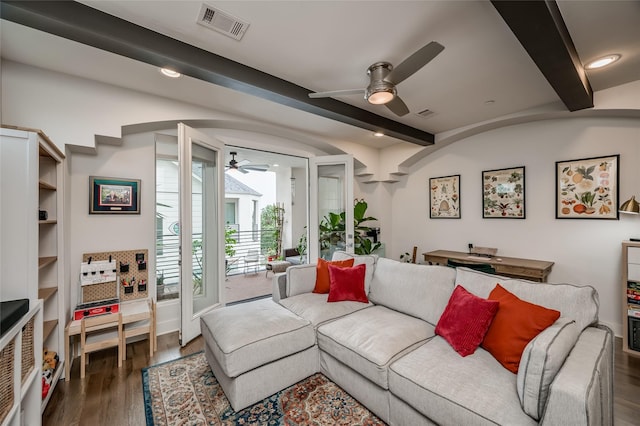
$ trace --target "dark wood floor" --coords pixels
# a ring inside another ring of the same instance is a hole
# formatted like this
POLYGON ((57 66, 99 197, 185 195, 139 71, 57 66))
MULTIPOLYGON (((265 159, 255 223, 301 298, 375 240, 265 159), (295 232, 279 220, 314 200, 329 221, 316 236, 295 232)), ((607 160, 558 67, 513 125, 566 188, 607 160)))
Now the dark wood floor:
MULTIPOLYGON (((58 384, 43 416, 43 426, 66 426, 79 425, 106 426, 145 425, 145 421, 141 377, 141 369, 145 367, 203 350, 203 341, 200 336, 184 348, 179 348, 177 332, 158 337, 158 350, 153 357, 149 357, 147 340, 127 345, 127 359, 121 369, 117 368, 115 350, 107 350, 93 354, 84 380, 79 379, 79 361, 74 362, 71 381, 58 384)), ((616 339, 615 346, 614 407, 615 426, 628 426, 640 424, 640 359, 621 353, 621 339, 616 339)))

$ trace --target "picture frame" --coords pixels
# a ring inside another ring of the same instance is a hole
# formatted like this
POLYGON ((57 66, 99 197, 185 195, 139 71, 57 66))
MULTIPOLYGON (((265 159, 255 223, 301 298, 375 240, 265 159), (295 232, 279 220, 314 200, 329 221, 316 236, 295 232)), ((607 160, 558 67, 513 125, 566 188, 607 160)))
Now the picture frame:
POLYGON ((619 154, 613 155, 556 162, 556 219, 596 219, 619 220, 618 206, 619 198, 619 154))
POLYGON ((90 199, 89 214, 140 214, 140 189, 141 181, 137 179, 116 178, 91 176, 89 178, 90 199))
POLYGON ((525 166, 483 171, 482 174, 483 214, 483 218, 516 219, 526 219, 525 202, 525 166))
POLYGON ((459 174, 449 176, 429 178, 429 210, 431 219, 461 219, 460 196, 460 182, 461 178, 459 174))

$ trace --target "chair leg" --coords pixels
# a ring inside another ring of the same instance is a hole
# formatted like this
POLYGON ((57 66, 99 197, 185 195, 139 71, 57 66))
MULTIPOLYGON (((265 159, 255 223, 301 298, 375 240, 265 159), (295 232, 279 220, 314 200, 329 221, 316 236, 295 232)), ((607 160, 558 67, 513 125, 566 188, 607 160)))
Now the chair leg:
POLYGON ((123 350, 123 343, 121 338, 119 345, 118 346, 118 366, 119 368, 122 367, 123 360, 126 356, 126 355, 123 350))
POLYGON ((80 364, 81 372, 81 379, 85 377, 85 370, 86 356, 84 351, 82 351, 81 356, 81 366, 80 364))

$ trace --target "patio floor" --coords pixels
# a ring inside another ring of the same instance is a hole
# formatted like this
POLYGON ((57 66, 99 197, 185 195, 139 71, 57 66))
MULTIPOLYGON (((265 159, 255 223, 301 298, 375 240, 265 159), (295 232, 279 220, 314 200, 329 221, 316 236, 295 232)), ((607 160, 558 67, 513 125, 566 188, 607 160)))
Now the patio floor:
POLYGON ((272 294, 272 281, 274 274, 269 272, 267 277, 265 277, 265 270, 259 270, 256 272, 252 272, 245 274, 238 274, 228 276, 225 282, 225 300, 227 304, 239 301, 272 294))

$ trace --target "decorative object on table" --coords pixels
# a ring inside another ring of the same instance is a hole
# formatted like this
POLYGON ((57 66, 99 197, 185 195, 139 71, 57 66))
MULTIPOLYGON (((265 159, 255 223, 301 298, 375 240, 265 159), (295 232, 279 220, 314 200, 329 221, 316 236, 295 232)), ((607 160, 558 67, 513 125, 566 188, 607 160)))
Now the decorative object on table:
POLYGON ((498 218, 521 219, 525 219, 525 166, 511 168, 485 171, 482 172, 483 208, 483 218, 498 218))
POLYGON ((406 252, 400 255, 400 261, 406 263, 416 263, 417 251, 417 246, 413 246, 412 254, 406 252))
POLYGON ((89 214, 140 214, 140 185, 141 181, 137 179, 127 179, 89 176, 90 201, 89 214))
POLYGON ((339 387, 321 374, 316 374, 257 403, 238 412, 232 409, 223 391, 212 372, 203 353, 198 353, 142 369, 142 376, 146 422, 148 426, 187 424, 222 424, 226 425, 249 424, 340 424, 376 426, 385 424, 339 387))
POLYGON ((556 162, 556 219, 619 219, 618 207, 619 154, 608 156, 556 162))
POLYGON ((460 198, 460 175, 451 175, 453 176, 438 177, 429 179, 429 200, 430 218, 435 219, 461 219, 460 198))

